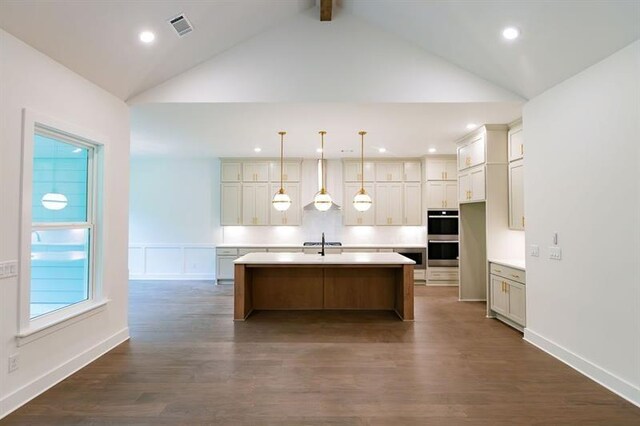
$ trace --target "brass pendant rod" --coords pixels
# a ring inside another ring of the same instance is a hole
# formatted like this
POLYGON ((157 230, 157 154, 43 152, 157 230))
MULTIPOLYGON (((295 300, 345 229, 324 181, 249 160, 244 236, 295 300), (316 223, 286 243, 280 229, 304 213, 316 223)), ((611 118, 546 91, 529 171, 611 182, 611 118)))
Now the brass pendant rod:
POLYGON ((282 131, 279 132, 281 139, 281 147, 280 164, 281 174, 280 172, 281 178, 280 180, 281 184, 280 189, 282 192, 283 188, 283 139, 286 132, 282 131))
POLYGON ((326 192, 326 181, 325 183, 326 176, 324 160, 324 136, 326 133, 326 131, 320 131, 321 139, 321 156, 322 178, 322 185, 321 192, 324 193, 326 192))
POLYGON ((359 133, 361 136, 361 192, 365 191, 364 190, 364 135, 367 133, 364 131, 360 131, 359 133))

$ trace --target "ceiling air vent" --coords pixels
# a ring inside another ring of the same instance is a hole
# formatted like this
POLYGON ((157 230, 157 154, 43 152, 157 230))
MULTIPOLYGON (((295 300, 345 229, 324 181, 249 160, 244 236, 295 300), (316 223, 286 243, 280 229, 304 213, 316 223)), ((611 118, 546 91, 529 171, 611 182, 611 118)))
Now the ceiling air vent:
POLYGON ((189 33, 193 30, 193 27, 189 21, 183 13, 173 18, 168 21, 176 31, 179 36, 183 36, 189 33))

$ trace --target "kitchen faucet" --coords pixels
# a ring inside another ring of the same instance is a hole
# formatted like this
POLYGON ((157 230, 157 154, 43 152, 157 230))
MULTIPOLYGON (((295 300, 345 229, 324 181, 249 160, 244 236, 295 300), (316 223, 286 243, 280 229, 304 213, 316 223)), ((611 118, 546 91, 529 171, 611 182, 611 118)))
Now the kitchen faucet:
POLYGON ((321 256, 325 256, 325 235, 323 231, 321 241, 321 250, 322 251, 318 252, 321 256))

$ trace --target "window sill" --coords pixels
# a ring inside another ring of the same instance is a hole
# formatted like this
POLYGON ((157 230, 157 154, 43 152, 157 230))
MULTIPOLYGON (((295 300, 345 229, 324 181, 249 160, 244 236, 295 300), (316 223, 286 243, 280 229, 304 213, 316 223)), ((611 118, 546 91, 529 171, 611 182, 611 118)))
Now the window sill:
POLYGON ((31 326, 21 331, 16 335, 17 345, 22 346, 32 342, 57 331, 104 311, 109 301, 110 300, 106 299, 101 301, 77 306, 75 309, 64 312, 64 316, 51 318, 42 318, 38 320, 32 321, 31 326))

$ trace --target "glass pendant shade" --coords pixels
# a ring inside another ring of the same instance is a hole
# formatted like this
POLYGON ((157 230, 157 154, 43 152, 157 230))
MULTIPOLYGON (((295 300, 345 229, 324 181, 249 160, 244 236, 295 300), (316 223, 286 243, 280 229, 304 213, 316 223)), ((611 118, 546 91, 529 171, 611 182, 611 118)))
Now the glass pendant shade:
POLYGON ((322 211, 326 211, 330 209, 332 205, 332 200, 330 194, 326 190, 322 190, 315 194, 314 201, 314 205, 317 210, 322 211))
POLYGON ((370 209, 372 205, 372 200, 370 196, 366 192, 363 188, 355 194, 353 201, 354 208, 360 212, 364 212, 370 209))
POLYGON ((274 196, 272 200, 272 204, 274 208, 278 211, 284 211, 288 210, 292 203, 292 202, 288 194, 287 195, 282 187, 274 196))
POLYGON ((47 193, 41 198, 41 202, 44 207, 49 210, 61 210, 65 208, 68 204, 68 200, 66 196, 62 194, 53 192, 55 193, 47 193))

